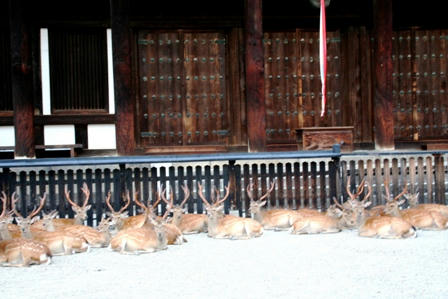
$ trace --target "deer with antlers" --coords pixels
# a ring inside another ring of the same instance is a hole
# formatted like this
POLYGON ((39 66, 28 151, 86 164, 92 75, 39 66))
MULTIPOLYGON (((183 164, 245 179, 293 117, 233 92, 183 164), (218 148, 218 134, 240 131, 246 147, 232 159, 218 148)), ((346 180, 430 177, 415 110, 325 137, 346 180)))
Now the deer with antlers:
MULTIPOLYGON (((416 229, 412 225, 412 224, 400 217, 385 215, 380 215, 370 216, 362 211, 362 207, 358 207, 353 211, 360 213, 362 222, 358 230, 358 235, 364 237, 372 237, 392 239, 399 239, 416 237, 416 229)), ((389 193, 388 184, 385 184, 386 193, 388 200, 388 204, 395 204, 400 197, 407 191, 405 186, 404 191, 390 201, 391 197, 389 193)))
MULTIPOLYGON (((2 213, 0 215, 0 265, 5 266, 23 267, 35 264, 47 264, 51 262, 51 252, 47 246, 39 242, 22 238, 13 238, 7 226, 13 221, 12 211, 7 211, 7 195, 3 192, 0 198, 3 203, 2 213)), ((13 197, 15 197, 14 193, 13 197)))
POLYGON ((27 217, 23 217, 17 210, 15 206, 18 198, 12 200, 12 209, 16 217, 16 221, 22 232, 22 237, 35 240, 46 245, 50 250, 53 255, 64 255, 87 251, 89 247, 84 238, 80 238, 67 232, 59 231, 50 232, 37 229, 32 231, 31 226, 38 218, 34 217, 40 212, 44 205, 46 198, 46 193, 40 198, 40 205, 31 212, 27 217))
POLYGON ((186 214, 184 207, 190 196, 190 192, 188 187, 186 184, 182 187, 184 194, 184 200, 178 205, 174 204, 174 197, 172 193, 169 202, 163 195, 162 198, 166 204, 166 209, 173 213, 172 219, 172 223, 180 229, 183 234, 193 234, 198 233, 207 232, 208 228, 208 218, 206 214, 186 214))
MULTIPOLYGON (((135 227, 125 228, 121 230, 111 239, 109 247, 112 251, 117 251, 123 254, 137 254, 157 251, 166 249, 169 242, 167 236, 167 232, 166 219, 169 213, 168 210, 161 218, 157 219, 152 211, 148 211, 150 209, 139 202, 144 207, 145 213, 145 218, 141 226, 135 227)), ((164 190, 158 193, 158 202, 160 201, 160 197, 164 190)), ((134 200, 137 199, 135 195, 134 200)))
POLYGON ((437 212, 448 218, 448 206, 443 204, 428 203, 424 203, 420 204, 418 198, 419 198, 419 194, 418 192, 416 193, 408 193, 404 194, 405 197, 408 201, 410 209, 411 208, 420 209, 433 212, 437 212))
MULTIPOLYGON (((85 182, 81 190, 84 196, 84 200, 82 205, 79 205, 70 199, 70 192, 66 185, 64 190, 64 194, 67 201, 70 205, 75 214, 73 218, 53 218, 52 223, 56 229, 58 229, 67 225, 72 225, 76 224, 78 225, 82 225, 87 217, 87 212, 92 207, 88 203, 90 196, 90 191, 87 184, 85 182)), ((45 231, 45 225, 42 220, 39 220, 34 223, 33 228, 38 228, 45 231)))
POLYGON ((250 218, 245 218, 223 214, 223 210, 224 206, 222 204, 228 197, 230 193, 230 189, 229 186, 225 187, 226 193, 224 197, 220 200, 218 191, 216 201, 213 205, 208 202, 203 193, 203 186, 198 181, 198 192, 199 196, 204 203, 205 204, 208 218, 208 236, 214 238, 243 239, 248 239, 261 236, 263 233, 263 227, 259 222, 250 218))
MULTIPOLYGON (((94 248, 103 247, 107 246, 110 238, 109 233, 109 229, 105 230, 105 227, 111 224, 110 220, 102 223, 101 229, 95 229, 89 226, 77 224, 60 226, 61 227, 56 227, 53 222, 58 213, 57 211, 53 211, 47 214, 44 212, 39 227, 45 229, 43 230, 51 232, 58 231, 62 231, 76 236, 83 239, 87 242, 89 246, 94 248)), ((33 228, 34 224, 30 227, 33 228)))
POLYGON ((317 215, 321 213, 317 210, 307 209, 294 210, 286 209, 273 209, 267 210, 261 209, 266 205, 268 197, 274 189, 276 183, 275 179, 270 185, 270 186, 266 193, 261 196, 258 200, 254 200, 253 187, 252 183, 247 186, 246 189, 247 194, 250 200, 250 205, 249 210, 252 214, 253 219, 257 221, 262 224, 263 228, 269 230, 285 230, 291 228, 294 222, 301 218, 306 217, 312 215, 317 215))
POLYGON ((422 208, 418 208, 412 207, 408 209, 401 210, 400 207, 405 201, 404 199, 400 200, 399 199, 402 195, 407 199, 411 198, 410 202, 411 206, 415 204, 415 198, 411 195, 406 195, 406 186, 404 189, 399 195, 392 199, 390 195, 389 188, 385 184, 386 196, 388 199, 386 206, 384 210, 385 214, 392 216, 400 217, 415 227, 419 229, 428 230, 443 230, 448 228, 448 218, 441 213, 437 210, 428 209, 422 208))

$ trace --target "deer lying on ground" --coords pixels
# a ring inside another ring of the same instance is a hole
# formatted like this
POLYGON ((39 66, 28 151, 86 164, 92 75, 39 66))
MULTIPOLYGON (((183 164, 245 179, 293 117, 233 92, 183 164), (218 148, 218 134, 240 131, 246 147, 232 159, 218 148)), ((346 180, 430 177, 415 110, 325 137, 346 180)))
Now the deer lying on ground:
POLYGON ((85 240, 67 232, 59 231, 50 232, 42 230, 31 230, 31 226, 37 219, 35 217, 43 207, 46 199, 46 192, 43 197, 40 197, 40 205, 31 212, 27 217, 23 217, 17 210, 15 206, 17 199, 12 200, 12 209, 16 216, 16 221, 21 230, 23 238, 35 240, 46 245, 50 250, 53 255, 64 255, 87 251, 89 247, 85 240))
POLYGON ((263 227, 259 222, 249 218, 244 218, 235 216, 225 215, 223 213, 224 206, 221 204, 229 197, 229 186, 225 187, 226 193, 223 199, 220 199, 218 195, 216 201, 212 206, 204 196, 202 184, 198 183, 198 193, 201 199, 205 203, 208 219, 208 236, 214 238, 243 239, 248 239, 261 236, 263 232, 263 227))
POLYGON ((163 195, 161 200, 164 200, 166 204, 166 209, 173 213, 172 220, 172 224, 178 227, 183 234, 193 234, 198 233, 207 232, 207 226, 208 218, 206 214, 185 214, 186 211, 183 207, 188 200, 190 196, 190 192, 186 183, 182 188, 184 192, 184 200, 178 205, 174 205, 174 197, 172 193, 171 196, 170 201, 167 201, 163 195))
MULTIPOLYGON (((407 221, 400 217, 390 216, 386 215, 380 216, 369 216, 367 212, 361 207, 354 208, 354 212, 358 214, 358 218, 363 221, 358 229, 358 235, 364 237, 372 237, 392 239, 396 239, 416 237, 416 229, 407 221)), ((400 198, 406 191, 405 187, 404 191, 394 198, 394 200, 400 198)), ((390 197, 388 194, 387 196, 389 199, 390 197)))
MULTIPOLYGON (((107 246, 110 238, 109 233, 109 228, 105 226, 111 223, 109 221, 105 221, 102 223, 101 230, 95 229, 89 226, 81 225, 77 224, 61 226, 57 228, 53 223, 58 213, 57 211, 53 211, 48 214, 43 213, 43 218, 42 216, 40 227, 43 227, 45 231, 53 232, 56 231, 62 231, 76 236, 85 240, 89 246, 94 248, 103 247, 107 246)), ((31 227, 35 226, 33 224, 31 227)))
MULTIPOLYGON (((84 201, 81 206, 72 201, 70 197, 70 192, 66 185, 64 192, 66 200, 70 203, 71 207, 75 214, 73 218, 57 218, 53 219, 52 223, 56 229, 60 228, 66 225, 71 225, 75 224, 79 225, 83 225, 85 220, 87 217, 87 212, 91 207, 91 205, 87 205, 90 197, 90 191, 86 183, 84 183, 81 189, 84 195, 84 201)), ((45 230, 43 220, 38 220, 33 224, 33 229, 37 228, 38 229, 45 230)))
POLYGON ((135 254, 153 252, 166 249, 168 244, 166 230, 166 219, 168 215, 168 210, 160 220, 156 220, 153 213, 146 215, 145 223, 142 226, 138 227, 122 229, 111 239, 109 248, 115 251, 117 251, 123 254, 135 254))
POLYGON ((246 189, 248 197, 250 198, 250 206, 249 211, 253 214, 253 219, 257 221, 262 224, 263 228, 269 230, 285 230, 290 229, 294 222, 301 218, 313 215, 318 215, 322 214, 319 211, 310 209, 293 210, 287 209, 275 209, 265 210, 261 208, 266 205, 267 201, 266 199, 270 194, 273 191, 276 181, 274 180, 265 194, 260 197, 257 201, 254 200, 253 189, 253 184, 249 184, 246 189))
POLYGON ((35 264, 47 264, 51 262, 51 253, 48 247, 45 245, 36 241, 22 238, 12 238, 8 226, 11 222, 13 218, 12 213, 7 211, 7 198, 5 193, 3 191, 1 199, 3 202, 3 207, 2 214, 0 214, 0 265, 5 266, 23 267, 35 264))
MULTIPOLYGON (((398 200, 400 196, 404 195, 407 198, 411 198, 411 205, 415 205, 415 200, 414 196, 410 195, 406 196, 406 188, 403 192, 392 200, 388 200, 387 205, 386 203, 385 214, 393 216, 400 217, 415 227, 419 229, 428 230, 443 230, 448 228, 448 218, 441 213, 437 210, 428 209, 422 208, 412 208, 400 210, 400 206, 406 201, 404 200, 398 200)), ((391 199, 388 187, 384 187, 386 188, 386 196, 391 199)), ((418 193, 417 195, 415 197, 418 197, 418 193)))
POLYGON ((406 194, 404 195, 408 201, 409 205, 410 208, 414 208, 419 209, 435 212, 437 212, 448 218, 448 206, 443 204, 428 203, 424 204, 426 203, 419 204, 418 200, 419 194, 420 193, 416 193, 412 194, 406 194))

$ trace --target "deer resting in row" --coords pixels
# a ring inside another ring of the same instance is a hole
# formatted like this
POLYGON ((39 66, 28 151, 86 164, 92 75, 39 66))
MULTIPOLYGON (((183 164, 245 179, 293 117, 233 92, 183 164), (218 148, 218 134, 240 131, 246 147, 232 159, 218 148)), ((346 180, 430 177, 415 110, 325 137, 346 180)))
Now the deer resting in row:
POLYGON ((17 200, 12 200, 12 209, 16 216, 16 221, 22 232, 22 237, 35 240, 46 245, 50 250, 53 255, 65 255, 74 253, 87 251, 89 247, 85 240, 67 232, 59 231, 50 232, 42 230, 43 231, 37 230, 31 231, 31 226, 38 218, 36 216, 43 207, 46 199, 46 192, 43 197, 40 197, 40 205, 31 212, 27 217, 23 217, 16 209, 15 204, 17 200))
POLYGON ((230 192, 229 186, 225 187, 226 191, 224 198, 220 199, 218 195, 216 201, 212 206, 204 196, 202 184, 198 183, 198 193, 206 208, 208 219, 208 236, 214 238, 241 239, 248 239, 261 236, 263 233, 263 227, 259 222, 249 218, 245 218, 234 216, 224 215, 223 211, 224 207, 222 204, 228 197, 230 192))
POLYGON ((166 204, 166 209, 173 213, 172 220, 172 224, 178 227, 183 234, 193 234, 198 233, 207 232, 208 226, 208 219, 206 214, 186 214, 184 207, 190 196, 190 192, 188 186, 185 184, 182 188, 184 192, 184 200, 178 205, 174 204, 174 197, 172 194, 169 202, 163 196, 162 198, 166 204))
POLYGON ((12 238, 8 226, 12 222, 13 218, 12 211, 8 212, 7 209, 7 196, 3 191, 0 199, 3 201, 3 209, 0 215, 0 266, 6 266, 23 267, 35 264, 47 264, 51 262, 51 253, 49 248, 45 245, 36 241, 22 238, 12 238))

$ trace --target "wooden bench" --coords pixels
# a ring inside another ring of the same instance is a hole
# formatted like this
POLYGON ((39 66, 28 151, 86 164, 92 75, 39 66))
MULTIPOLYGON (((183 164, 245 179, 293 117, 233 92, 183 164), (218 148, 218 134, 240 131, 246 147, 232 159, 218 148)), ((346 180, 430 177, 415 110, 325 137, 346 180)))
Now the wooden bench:
POLYGON ((307 127, 296 129, 296 133, 299 149, 306 150, 331 150, 334 144, 341 144, 341 151, 353 151, 353 134, 354 126, 344 126, 342 127, 307 127))

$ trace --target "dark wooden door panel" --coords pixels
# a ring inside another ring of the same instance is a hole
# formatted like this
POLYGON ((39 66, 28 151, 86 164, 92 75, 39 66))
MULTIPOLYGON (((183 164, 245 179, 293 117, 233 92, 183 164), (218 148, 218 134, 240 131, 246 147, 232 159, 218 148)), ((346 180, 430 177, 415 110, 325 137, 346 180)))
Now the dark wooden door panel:
POLYGON ((224 33, 212 32, 160 32, 140 31, 138 43, 139 55, 139 105, 137 113, 140 127, 140 145, 144 148, 152 146, 211 145, 226 145, 230 132, 228 119, 229 115, 229 98, 226 91, 226 37, 224 33))

